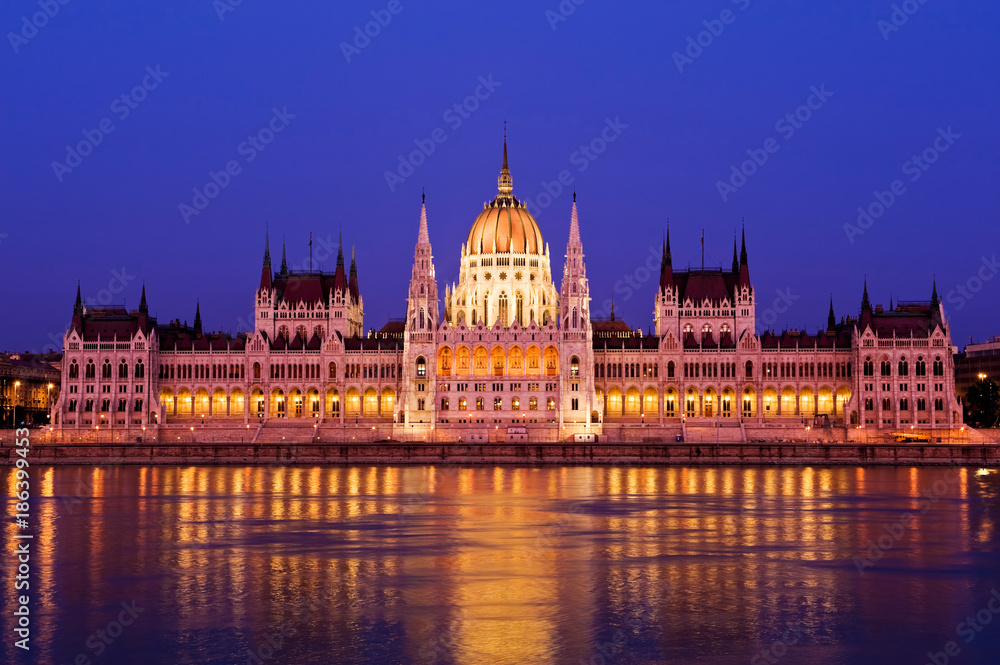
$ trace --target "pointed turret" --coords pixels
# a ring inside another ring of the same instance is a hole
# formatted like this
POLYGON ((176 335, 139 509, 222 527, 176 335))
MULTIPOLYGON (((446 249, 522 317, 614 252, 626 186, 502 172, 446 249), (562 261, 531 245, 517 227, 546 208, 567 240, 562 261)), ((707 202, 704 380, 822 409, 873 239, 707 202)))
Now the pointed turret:
MULTIPOLYGON (((422 194, 420 216, 418 230, 418 236, 414 251, 414 259, 409 287, 407 310, 407 321, 410 330, 431 331, 437 327, 439 307, 438 294, 431 245, 429 235, 426 205, 426 196, 422 194)), ((352 279, 354 279, 354 263, 352 254, 352 279)))
POLYGON ((82 335, 83 330, 83 326, 82 322, 83 318, 84 310, 81 294, 80 282, 78 285, 74 307, 71 328, 82 335))
POLYGON ((938 294, 936 287, 936 279, 934 279, 933 283, 931 301, 931 306, 936 307, 940 302, 938 294))
POLYGON ((867 280, 865 277, 863 294, 861 306, 861 312, 858 324, 860 330, 864 331, 866 327, 871 326, 873 318, 873 310, 869 296, 867 286, 867 280))
POLYGON ((288 275, 288 270, 286 256, 286 249, 284 240, 283 239, 282 248, 282 259, 280 269, 280 275, 288 275))
POLYGON ((142 314, 148 314, 148 307, 144 282, 143 282, 139 307, 139 312, 142 314))
POLYGON ((500 177, 498 179, 498 188, 500 193, 506 195, 510 194, 512 191, 512 180, 508 163, 506 129, 505 127, 504 136, 503 159, 500 177))
POLYGON ((612 297, 611 302, 610 321, 615 321, 614 301, 612 297))
POLYGON ((355 253, 355 248, 352 244, 352 255, 348 281, 348 289, 352 300, 357 301, 359 296, 359 295, 356 260, 355 253))
POLYGON ((739 273, 739 263, 737 251, 737 239, 734 233, 734 247, 732 263, 732 273, 739 273))
POLYGON ((430 244, 426 213, 426 195, 422 193, 422 203, 420 221, 418 233, 418 245, 425 244, 430 244))
POLYGON ((669 225, 668 225, 662 249, 660 283, 660 291, 662 292, 667 288, 673 288, 672 260, 670 244, 669 225))
POLYGON ((827 329, 829 331, 834 331, 836 327, 836 320, 834 312, 832 297, 831 295, 828 314, 827 329))
POLYGON ((574 191, 571 213, 570 226, 565 258, 563 278, 561 284, 561 293, 559 301, 561 318, 564 329, 577 330, 582 328, 589 330, 589 285, 586 275, 584 255, 579 224, 576 196, 574 191))
POLYGON ((202 322, 200 311, 200 301, 197 302, 196 308, 196 312, 194 322, 194 333, 196 337, 201 337, 203 333, 202 322))
POLYGON ((271 259, 269 251, 269 239, 267 231, 265 237, 265 249, 262 266, 260 285, 259 289, 262 291, 271 291, 273 275, 271 264, 271 259))
POLYGON ((346 292, 347 288, 347 280, 345 268, 345 262, 343 248, 342 229, 339 236, 338 252, 334 280, 334 292, 346 292))
POLYGON ((747 252, 745 238, 745 227, 742 231, 742 236, 739 263, 739 282, 740 286, 750 286, 747 252))

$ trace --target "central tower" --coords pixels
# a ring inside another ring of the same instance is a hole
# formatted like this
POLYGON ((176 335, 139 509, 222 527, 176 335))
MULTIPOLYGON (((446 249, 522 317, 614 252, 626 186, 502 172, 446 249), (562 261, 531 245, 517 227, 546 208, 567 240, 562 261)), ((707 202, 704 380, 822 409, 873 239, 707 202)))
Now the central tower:
POLYGON ((498 193, 492 201, 485 203, 483 211, 478 215, 462 248, 459 282, 446 289, 445 302, 445 316, 451 326, 464 322, 472 327, 481 321, 491 327, 498 322, 506 329, 516 320, 522 328, 534 320, 541 326, 556 318, 558 311, 558 293, 552 282, 549 247, 544 242, 537 223, 524 204, 512 194, 513 184, 508 163, 506 136, 504 136, 502 169, 498 181, 498 193))

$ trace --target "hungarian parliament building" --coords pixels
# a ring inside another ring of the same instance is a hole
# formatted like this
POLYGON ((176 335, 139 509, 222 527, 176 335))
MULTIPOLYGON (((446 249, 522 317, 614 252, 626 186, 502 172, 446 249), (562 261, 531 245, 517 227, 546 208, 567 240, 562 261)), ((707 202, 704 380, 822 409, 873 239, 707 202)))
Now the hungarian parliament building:
POLYGON ((873 307, 865 284, 858 315, 835 318, 832 301, 825 327, 756 334, 757 297, 751 281, 745 234, 729 268, 674 270, 668 234, 653 300, 654 324, 645 334, 620 319, 593 319, 581 228, 574 193, 561 281, 555 283, 549 246, 525 204, 514 196, 505 140, 497 194, 479 213, 461 247, 459 281, 438 290, 425 202, 421 206, 405 317, 366 334, 356 261, 346 267, 342 244, 334 272, 289 270, 284 257, 275 272, 266 239, 259 285, 254 294, 254 331, 235 335, 204 331, 199 310, 192 325, 159 322, 149 314, 144 284, 139 309, 83 306, 78 288, 71 324, 65 336, 61 391, 50 412, 53 430, 72 438, 109 430, 117 440, 169 440, 197 430, 207 440, 265 440, 302 432, 306 440, 477 441, 706 440, 741 441, 822 437, 855 441, 861 432, 900 436, 959 427, 963 413, 956 394, 950 332, 935 285, 928 299, 873 307))

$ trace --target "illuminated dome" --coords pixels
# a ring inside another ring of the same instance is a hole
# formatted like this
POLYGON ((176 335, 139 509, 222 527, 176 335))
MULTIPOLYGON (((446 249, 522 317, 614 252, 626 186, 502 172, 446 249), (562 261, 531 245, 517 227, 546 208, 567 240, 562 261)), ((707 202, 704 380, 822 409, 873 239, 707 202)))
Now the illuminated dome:
POLYGON ((502 169, 498 182, 499 193, 493 201, 485 204, 484 209, 474 222, 467 241, 467 254, 521 253, 526 254, 543 254, 544 244, 537 223, 524 204, 512 195, 512 180, 508 166, 506 138, 505 137, 502 169))

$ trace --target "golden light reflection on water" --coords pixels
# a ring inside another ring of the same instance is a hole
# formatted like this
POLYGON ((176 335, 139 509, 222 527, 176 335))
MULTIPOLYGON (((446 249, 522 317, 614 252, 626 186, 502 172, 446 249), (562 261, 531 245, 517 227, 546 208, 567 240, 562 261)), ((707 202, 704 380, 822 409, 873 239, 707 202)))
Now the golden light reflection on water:
MULTIPOLYGON (((251 634, 277 622, 295 599, 318 593, 324 598, 320 618, 302 630, 316 640, 333 640, 346 630, 362 649, 372 622, 398 633, 391 641, 403 662, 433 662, 420 653, 448 653, 441 663, 560 663, 591 659, 595 634, 639 611, 647 622, 669 622, 670 635, 712 630, 731 642, 765 627, 784 629, 793 607, 796 620, 827 636, 846 614, 899 612, 886 588, 862 581, 851 561, 883 534, 883 525, 910 510, 914 524, 878 565, 888 567, 944 567, 942 542, 959 551, 988 545, 997 537, 994 521, 981 505, 984 496, 996 497, 1000 475, 973 475, 967 469, 710 467, 437 467, 166 467, 98 469, 66 468, 40 470, 40 496, 51 497, 38 514, 50 542, 40 553, 50 587, 70 586, 81 599, 98 596, 118 578, 145 580, 145 594, 171 607, 167 627, 179 631, 222 629, 251 634), (921 514, 918 501, 950 470, 954 475, 941 500, 921 514), (86 487, 78 513, 61 515, 58 497, 70 496, 86 487), (85 579, 70 580, 65 570, 81 570, 79 564, 59 566, 69 560, 87 563, 85 579), (206 611, 207 598, 223 599, 206 611)), ((905 611, 929 622, 952 616, 964 600, 929 592, 913 593, 905 611)), ((51 598, 42 598, 49 611, 57 611, 51 598)))

